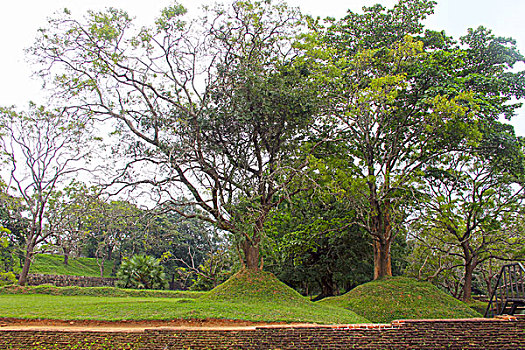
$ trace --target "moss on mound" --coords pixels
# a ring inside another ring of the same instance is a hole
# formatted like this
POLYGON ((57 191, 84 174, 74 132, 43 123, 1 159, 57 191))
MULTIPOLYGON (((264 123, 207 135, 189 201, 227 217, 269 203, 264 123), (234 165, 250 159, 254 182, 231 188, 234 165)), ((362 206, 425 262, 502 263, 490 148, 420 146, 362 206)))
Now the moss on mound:
POLYGON ((344 295, 325 299, 318 302, 319 304, 340 307, 353 311, 357 314, 365 317, 373 322, 389 322, 396 319, 428 319, 451 318, 464 318, 481 317, 481 315, 470 308, 464 303, 459 301, 440 290, 428 282, 419 282, 413 279, 404 277, 394 277, 370 282, 357 287, 344 295))
POLYGON ((229 279, 201 297, 202 300, 219 301, 237 301, 248 302, 254 300, 258 302, 301 303, 310 303, 296 291, 280 281, 271 273, 258 270, 244 269, 234 275, 229 279))

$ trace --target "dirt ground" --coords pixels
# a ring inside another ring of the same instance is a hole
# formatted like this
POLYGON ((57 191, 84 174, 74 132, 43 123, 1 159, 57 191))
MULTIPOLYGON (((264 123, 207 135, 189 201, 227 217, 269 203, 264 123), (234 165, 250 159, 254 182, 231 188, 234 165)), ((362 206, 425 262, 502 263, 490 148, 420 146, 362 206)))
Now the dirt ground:
POLYGON ((0 330, 49 330, 72 331, 108 331, 121 332, 125 331, 134 332, 149 329, 209 329, 228 330, 251 329, 263 326, 288 326, 292 327, 303 326, 308 326, 308 324, 290 323, 275 323, 255 322, 235 320, 214 319, 198 320, 186 320, 180 319, 172 320, 116 321, 78 320, 65 321, 63 320, 27 319, 0 318, 0 330))

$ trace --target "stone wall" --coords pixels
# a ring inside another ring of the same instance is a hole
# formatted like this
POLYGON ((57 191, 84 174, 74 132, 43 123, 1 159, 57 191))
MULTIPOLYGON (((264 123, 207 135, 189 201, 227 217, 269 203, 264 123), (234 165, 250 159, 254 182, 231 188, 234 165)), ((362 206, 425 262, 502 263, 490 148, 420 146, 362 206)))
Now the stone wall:
POLYGON ((79 276, 57 275, 35 274, 28 274, 28 285, 33 285, 50 284, 61 287, 68 286, 91 287, 114 287, 117 280, 116 278, 111 278, 89 277, 79 276))
POLYGON ((386 349, 396 350, 421 349, 435 350, 442 349, 488 350, 525 349, 525 319, 509 317, 500 319, 436 320, 403 320, 381 325, 311 326, 271 326, 232 330, 192 329, 150 329, 143 331, 90 331, 86 332, 70 331, 9 331, 0 329, 0 349, 39 349, 144 350, 242 350, 289 350, 386 349))

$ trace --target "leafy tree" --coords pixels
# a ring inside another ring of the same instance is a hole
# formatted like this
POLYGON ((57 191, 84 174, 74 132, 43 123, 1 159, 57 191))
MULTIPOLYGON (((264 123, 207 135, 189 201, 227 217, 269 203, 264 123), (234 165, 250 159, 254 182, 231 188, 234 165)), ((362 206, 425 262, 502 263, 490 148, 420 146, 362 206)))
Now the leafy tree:
POLYGON ((227 250, 217 250, 209 253, 207 259, 201 264, 197 268, 193 267, 185 268, 185 271, 192 272, 195 277, 191 286, 190 287, 191 290, 204 291, 209 291, 228 279, 233 273, 232 264, 232 257, 227 250))
POLYGON ((513 252, 523 249, 525 245, 516 233, 509 229, 518 219, 524 191, 523 182, 524 159, 519 140, 515 137, 511 125, 494 124, 499 128, 485 131, 486 138, 475 149, 468 153, 460 152, 447 155, 439 159, 439 164, 428 164, 422 190, 419 214, 413 225, 415 237, 418 241, 414 253, 420 261, 423 257, 427 261, 420 269, 420 273, 430 279, 434 278, 443 273, 448 273, 447 280, 456 281, 454 289, 460 288, 461 293, 455 293, 466 301, 471 299, 474 274, 478 267, 499 260, 508 261, 513 259, 513 252), (458 278, 454 278, 456 268, 462 270, 458 278))
POLYGON ((165 274, 159 260, 150 256, 140 255, 134 255, 130 260, 124 260, 117 274, 119 280, 117 284, 125 288, 146 289, 162 289, 166 287, 165 274))
MULTIPOLYGON (((279 277, 279 279, 305 294, 310 295, 317 293, 316 299, 337 295, 342 290, 347 291, 360 284, 369 281, 373 268, 371 264, 372 256, 372 251, 365 231, 352 223, 354 212, 347 206, 345 201, 341 201, 335 196, 329 193, 324 187, 320 187, 306 191, 294 197, 291 202, 283 203, 267 225, 269 244, 270 258, 267 262, 267 268, 279 277)), ((317 179, 318 184, 322 183, 323 179, 317 179)))
POLYGON ((426 164, 450 152, 466 150, 481 138, 480 124, 492 124, 502 116, 510 118, 520 105, 512 100, 524 96, 525 84, 522 74, 509 71, 516 62, 523 60, 511 39, 496 37, 483 27, 468 32, 459 45, 443 33, 426 31, 423 36, 421 20, 432 12, 434 2, 421 0, 403 0, 390 10, 377 6, 365 8, 363 15, 352 13, 325 29, 319 28, 320 36, 311 36, 305 44, 317 61, 323 62, 324 72, 319 78, 324 84, 321 92, 327 102, 326 114, 332 117, 328 122, 329 128, 340 145, 336 161, 320 158, 327 167, 338 166, 340 171, 326 170, 337 175, 333 187, 354 203, 358 224, 371 234, 374 250, 374 278, 392 275, 390 250, 396 235, 406 230, 407 218, 411 215, 409 204, 414 202, 414 185, 426 164))
POLYGON ((62 252, 64 256, 64 264, 68 266, 68 261, 70 254, 80 255, 89 232, 89 226, 93 220, 93 211, 99 209, 94 206, 97 200, 97 189, 94 187, 90 188, 85 184, 76 180, 72 180, 70 184, 61 189, 54 192, 49 201, 49 207, 47 216, 48 224, 48 229, 53 237, 52 241, 62 252))
POLYGON ((2 236, 9 243, 4 249, 6 259, 18 259, 22 268, 24 256, 22 249, 25 244, 25 234, 28 230, 29 224, 28 220, 23 215, 24 210, 20 199, 9 194, 7 190, 7 186, 3 181, 0 177, 0 228, 4 229, 2 236), (8 254, 10 258, 6 258, 8 254))
POLYGON ((146 222, 147 212, 142 210, 132 203, 122 200, 111 200, 105 201, 102 197, 93 198, 91 210, 88 223, 88 240, 92 248, 92 252, 100 268, 100 276, 104 276, 105 261, 117 260, 120 261, 126 252, 123 251, 124 246, 129 245, 127 254, 134 255, 142 245, 141 243, 147 234, 147 226, 146 222), (114 253, 118 253, 117 258, 114 253))
POLYGON ((189 215, 214 224, 217 228, 231 233, 242 254, 242 262, 249 268, 260 268, 262 264, 260 252, 264 224, 269 214, 286 197, 288 184, 296 179, 306 163, 304 153, 305 135, 315 122, 317 94, 311 86, 310 72, 297 58, 299 52, 291 43, 302 27, 300 13, 281 3, 236 1, 232 5, 206 9, 204 17, 201 21, 184 20, 185 9, 178 4, 164 9, 153 27, 135 28, 126 12, 113 9, 98 13, 90 12, 84 22, 76 20, 69 15, 51 20, 49 28, 42 30, 34 49, 35 55, 46 67, 40 72, 54 81, 56 91, 72 106, 95 118, 110 118, 118 122, 118 132, 129 146, 128 151, 133 159, 126 165, 125 174, 113 183, 126 185, 149 184, 159 191, 159 200, 170 203, 180 215, 187 215, 181 205, 198 206, 201 211, 189 215), (155 167, 154 176, 134 177, 140 167, 155 167), (182 203, 176 199, 182 191, 189 196, 189 202, 182 203))
POLYGON ((20 285, 25 285, 32 259, 36 249, 50 237, 51 233, 46 227, 46 217, 50 198, 63 182, 83 169, 89 159, 87 123, 73 111, 60 110, 54 111, 48 111, 43 108, 30 105, 29 111, 20 113, 12 109, 0 109, 0 149, 5 162, 5 168, 9 173, 9 191, 15 192, 21 202, 24 215, 28 220, 27 230, 23 231, 25 244, 24 249, 25 253, 24 264, 19 280, 20 285))
MULTIPOLYGON (((231 274, 232 257, 231 248, 227 243, 224 236, 224 232, 220 232, 209 223, 195 219, 187 218, 175 213, 169 212, 157 218, 167 222, 153 232, 150 231, 151 239, 147 253, 156 256, 162 256, 162 264, 172 277, 171 285, 175 285, 175 278, 184 287, 201 290, 211 289, 223 281, 231 274)), ((187 212, 196 208, 186 208, 187 212)))

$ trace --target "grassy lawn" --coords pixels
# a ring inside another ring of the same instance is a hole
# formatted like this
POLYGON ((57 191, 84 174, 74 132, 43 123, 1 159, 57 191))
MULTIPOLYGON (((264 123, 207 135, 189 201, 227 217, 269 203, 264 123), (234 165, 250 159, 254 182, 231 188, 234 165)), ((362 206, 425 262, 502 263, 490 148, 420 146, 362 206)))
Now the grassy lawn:
POLYGON ((83 296, 106 297, 134 297, 157 298, 197 298, 205 294, 207 292, 191 291, 181 291, 161 290, 127 289, 112 287, 79 287, 75 286, 67 287, 58 287, 51 285, 25 286, 10 285, 10 286, 0 287, 0 297, 4 294, 38 294, 62 296, 83 296))
MULTIPOLYGON (((63 264, 63 256, 59 255, 43 254, 37 254, 35 257, 30 269, 30 273, 44 274, 63 275, 79 276, 100 277, 100 268, 95 258, 70 258, 67 266, 63 264)), ((104 266, 104 277, 114 277, 111 273, 113 266, 113 262, 109 261, 106 261, 104 266)), ((16 274, 21 272, 21 266, 15 266, 14 270, 16 274)))
POLYGON ((159 320, 182 319, 206 319, 210 318, 273 322, 302 322, 328 324, 347 323, 365 323, 369 321, 349 310, 312 303, 268 273, 262 272, 245 271, 235 275, 224 284, 209 292, 200 292, 124 290, 116 288, 90 288, 41 286, 31 287, 8 287, 0 288, 0 317, 76 320, 82 319, 91 320, 159 320))
POLYGON ((265 302, 256 303, 250 302, 223 302, 184 298, 156 298, 122 297, 59 296, 34 294, 30 295, 5 295, 0 295, 0 317, 28 318, 74 320, 84 319, 91 320, 143 320, 198 319, 215 318, 270 322, 274 321, 297 322, 330 323, 355 323, 368 322, 364 318, 358 317, 352 312, 343 309, 326 307, 311 303, 306 308, 304 304, 297 304, 284 302, 280 304, 265 302))

